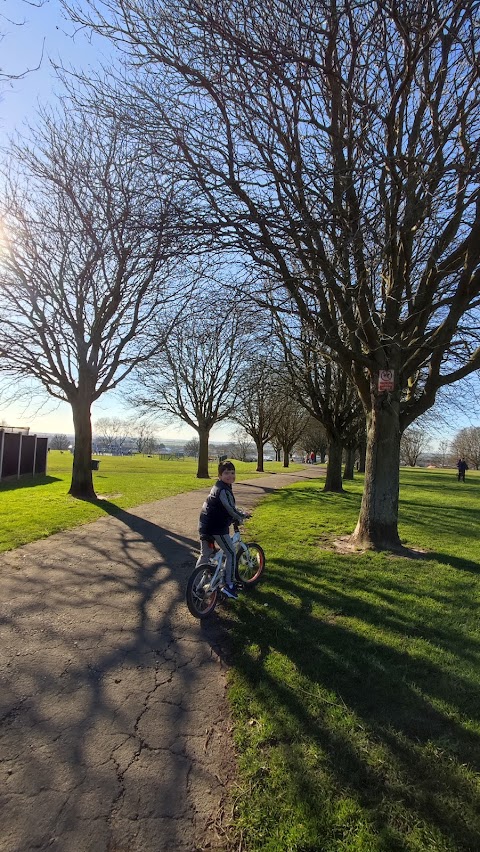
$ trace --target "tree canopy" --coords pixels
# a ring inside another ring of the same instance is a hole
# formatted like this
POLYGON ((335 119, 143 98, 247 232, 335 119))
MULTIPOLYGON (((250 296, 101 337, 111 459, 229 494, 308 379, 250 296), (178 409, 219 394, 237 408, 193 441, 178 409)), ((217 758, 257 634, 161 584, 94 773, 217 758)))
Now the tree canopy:
POLYGON ((399 445, 402 431, 433 404, 438 389, 480 367, 478 316, 480 285, 480 201, 478 185, 480 125, 478 65, 478 4, 474 2, 407 2, 295 0, 287 5, 279 0, 219 0, 213 5, 194 0, 94 0, 73 12, 76 19, 115 41, 130 63, 135 96, 122 103, 133 127, 145 113, 152 133, 157 120, 169 128, 169 144, 178 148, 183 175, 203 193, 204 216, 223 245, 239 250, 270 283, 270 298, 280 304, 287 293, 304 325, 312 330, 324 351, 352 376, 367 414, 368 438, 365 491, 355 541, 382 546, 397 546, 399 445))
POLYGON ((75 451, 71 493, 80 496, 92 496, 90 411, 92 403, 127 377, 135 366, 157 351, 161 341, 150 334, 150 318, 177 302, 184 283, 177 270, 190 246, 183 241, 185 204, 162 160, 128 137, 115 120, 107 121, 86 113, 80 114, 67 104, 57 114, 45 114, 35 131, 34 141, 14 146, 3 193, 0 268, 0 351, 3 368, 14 380, 29 375, 52 396, 71 403, 75 428, 75 451))

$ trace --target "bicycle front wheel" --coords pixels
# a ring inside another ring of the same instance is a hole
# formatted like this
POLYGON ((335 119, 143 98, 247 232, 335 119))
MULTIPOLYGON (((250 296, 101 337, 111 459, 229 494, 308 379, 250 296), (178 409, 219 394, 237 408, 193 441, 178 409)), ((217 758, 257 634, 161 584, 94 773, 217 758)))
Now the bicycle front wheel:
POLYGON ((245 550, 240 550, 237 557, 235 572, 237 581, 247 588, 254 587, 259 581, 264 570, 265 564, 265 555, 261 546, 256 543, 248 543, 245 550))
POLYGON ((210 585, 215 570, 208 566, 202 565, 195 568, 188 581, 186 592, 186 600, 189 611, 195 617, 201 619, 206 618, 212 614, 215 608, 217 601, 217 590, 211 590, 210 585))

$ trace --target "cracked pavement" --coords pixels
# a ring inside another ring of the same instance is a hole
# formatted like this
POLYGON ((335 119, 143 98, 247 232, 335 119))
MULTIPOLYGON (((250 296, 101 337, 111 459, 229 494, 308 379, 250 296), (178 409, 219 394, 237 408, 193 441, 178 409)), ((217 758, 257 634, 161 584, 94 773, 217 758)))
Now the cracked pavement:
MULTIPOLYGON (((185 585, 196 559, 198 514, 207 489, 136 507, 0 555, 0 852, 165 852, 194 852, 228 848, 228 816, 225 811, 229 789, 235 780, 235 761, 226 691, 228 641, 224 606, 204 625, 191 618, 184 602, 185 585)), ((314 466, 297 473, 272 474, 235 485, 237 504, 250 510, 267 493, 292 482, 322 476, 323 470, 314 466)))

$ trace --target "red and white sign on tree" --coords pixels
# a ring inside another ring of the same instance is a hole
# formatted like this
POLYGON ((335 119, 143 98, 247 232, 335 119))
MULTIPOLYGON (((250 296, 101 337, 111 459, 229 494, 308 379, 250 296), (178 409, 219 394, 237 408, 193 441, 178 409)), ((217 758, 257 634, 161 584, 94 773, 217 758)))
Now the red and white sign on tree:
POLYGON ((383 392, 387 391, 390 392, 394 390, 394 370, 382 370, 379 372, 378 383, 378 391, 383 392))

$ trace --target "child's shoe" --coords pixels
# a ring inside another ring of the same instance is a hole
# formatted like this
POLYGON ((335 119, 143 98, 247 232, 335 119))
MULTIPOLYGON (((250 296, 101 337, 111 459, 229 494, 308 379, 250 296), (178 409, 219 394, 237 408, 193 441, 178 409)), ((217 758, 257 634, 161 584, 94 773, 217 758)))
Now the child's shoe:
POLYGON ((222 590, 223 594, 227 596, 229 598, 235 600, 239 599, 238 598, 237 592, 234 586, 225 585, 222 590))

